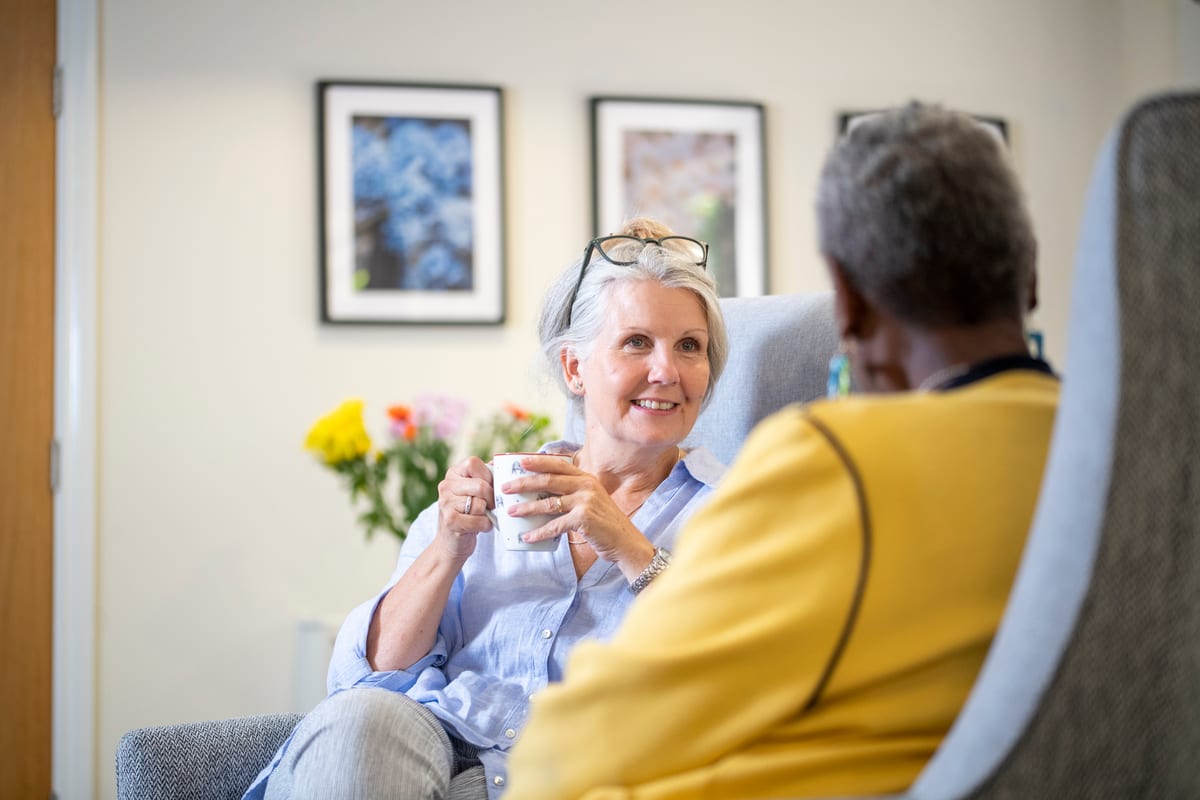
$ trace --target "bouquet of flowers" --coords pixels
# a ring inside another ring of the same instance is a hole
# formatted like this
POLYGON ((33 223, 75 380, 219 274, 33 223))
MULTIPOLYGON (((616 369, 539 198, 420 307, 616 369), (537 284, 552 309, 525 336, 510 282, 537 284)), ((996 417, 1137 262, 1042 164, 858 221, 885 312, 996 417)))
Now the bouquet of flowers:
MULTIPOLYGON (((417 514, 437 500, 437 487, 451 463, 454 439, 460 434, 468 406, 460 399, 444 395, 428 394, 418 396, 412 406, 394 405, 387 409, 389 421, 389 445, 375 450, 363 420, 363 402, 358 399, 347 400, 315 423, 306 436, 305 448, 315 453, 323 465, 343 477, 352 505, 364 500, 366 508, 357 516, 369 540, 377 530, 385 530, 403 541, 417 514), (388 498, 397 498, 394 506, 388 498)), ((549 417, 509 405, 480 424, 470 441, 469 452, 487 461, 494 452, 533 450, 552 437, 549 417)))

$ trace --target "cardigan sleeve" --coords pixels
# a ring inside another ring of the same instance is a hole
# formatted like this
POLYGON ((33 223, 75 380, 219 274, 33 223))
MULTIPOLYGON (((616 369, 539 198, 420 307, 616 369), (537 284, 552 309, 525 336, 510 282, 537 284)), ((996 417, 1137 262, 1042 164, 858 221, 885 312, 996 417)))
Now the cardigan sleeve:
POLYGON ((671 566, 636 600, 616 636, 608 644, 582 643, 570 657, 564 682, 534 695, 532 717, 513 752, 509 782, 511 799, 616 797, 657 782, 702 784, 704 770, 761 737, 811 702, 846 630, 865 557, 859 500, 852 475, 840 455, 797 407, 768 418, 754 433, 709 504, 701 509, 682 532, 671 566))

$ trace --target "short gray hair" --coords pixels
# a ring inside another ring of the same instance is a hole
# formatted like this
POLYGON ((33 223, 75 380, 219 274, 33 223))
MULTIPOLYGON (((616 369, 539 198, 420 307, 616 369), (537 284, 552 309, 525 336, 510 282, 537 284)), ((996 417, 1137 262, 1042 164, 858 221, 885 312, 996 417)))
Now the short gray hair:
POLYGON ((654 281, 665 287, 687 289, 699 299, 707 320, 709 377, 703 402, 706 406, 728 358, 728 338, 714 280, 705 270, 666 248, 647 245, 632 265, 615 265, 594 254, 586 270, 572 309, 568 307, 580 273, 582 258, 566 268, 550 287, 543 303, 538 325, 539 340, 550 376, 575 406, 576 413, 583 419, 582 398, 567 390, 562 374, 560 355, 565 347, 582 359, 588 356, 609 314, 609 301, 612 287, 618 284, 637 281, 654 281))
POLYGON ((840 264, 857 290, 906 322, 928 325, 968 325, 999 319, 1021 319, 1026 311, 1036 248, 1031 222, 1018 182, 998 137, 966 115, 914 102, 902 108, 864 118, 837 143, 825 161, 816 195, 820 251, 840 264))

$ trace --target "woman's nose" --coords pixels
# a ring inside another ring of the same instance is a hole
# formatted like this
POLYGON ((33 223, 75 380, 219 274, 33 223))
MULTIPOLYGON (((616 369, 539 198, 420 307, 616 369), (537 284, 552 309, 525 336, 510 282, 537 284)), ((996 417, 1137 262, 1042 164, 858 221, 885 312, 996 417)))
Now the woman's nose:
POLYGON ((673 384, 679 381, 679 370, 675 360, 675 356, 673 352, 656 349, 651 359, 649 378, 651 383, 673 384))

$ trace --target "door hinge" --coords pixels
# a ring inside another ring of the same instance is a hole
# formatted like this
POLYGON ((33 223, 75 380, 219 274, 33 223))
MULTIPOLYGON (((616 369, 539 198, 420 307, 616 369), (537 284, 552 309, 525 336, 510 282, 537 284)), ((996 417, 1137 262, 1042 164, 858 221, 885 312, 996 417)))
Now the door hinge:
POLYGON ((59 119, 62 112, 62 95, 63 91, 62 82, 62 69, 60 65, 56 65, 53 72, 52 83, 52 115, 55 120, 59 119))
POLYGON ((57 494, 60 484, 60 472, 61 454, 60 445, 57 439, 53 439, 50 444, 50 455, 49 462, 50 472, 49 477, 50 489, 52 494, 57 494))

